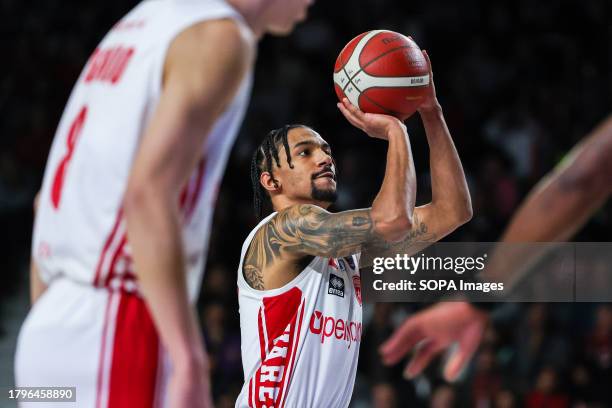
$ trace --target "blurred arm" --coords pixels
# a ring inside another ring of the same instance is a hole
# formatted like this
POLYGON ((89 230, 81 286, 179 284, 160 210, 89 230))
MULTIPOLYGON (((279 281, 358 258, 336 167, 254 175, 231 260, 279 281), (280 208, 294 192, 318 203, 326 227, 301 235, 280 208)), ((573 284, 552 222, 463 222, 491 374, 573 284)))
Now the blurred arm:
POLYGON ((181 33, 173 42, 166 57, 163 92, 151 122, 144 134, 131 171, 124 201, 129 240, 132 247, 136 274, 157 329, 176 370, 197 368, 205 359, 195 311, 188 301, 180 217, 178 207, 180 190, 187 180, 201 156, 205 139, 216 120, 233 98, 252 58, 252 45, 234 22, 226 19, 197 24, 181 33))
POLYGON ((530 193, 513 218, 500 239, 505 242, 540 242, 563 241, 569 239, 601 206, 609 196, 612 188, 612 115, 593 131, 587 138, 572 149, 563 163, 542 179, 530 193))
MULTIPOLYGON (((547 242, 564 241, 572 237, 603 204, 607 199, 612 191, 612 116, 610 116, 582 141, 571 150, 566 160, 539 182, 529 194, 510 222, 502 236, 501 242, 547 242)), ((525 272, 545 254, 544 249, 524 247, 515 249, 524 253, 502 259, 493 256, 484 274, 488 280, 503 281, 510 285, 515 284, 525 272)))
POLYGON ((40 277, 38 268, 34 260, 35 259, 31 259, 30 270, 30 292, 31 306, 33 306, 36 302, 42 295, 46 291, 47 287, 40 277))

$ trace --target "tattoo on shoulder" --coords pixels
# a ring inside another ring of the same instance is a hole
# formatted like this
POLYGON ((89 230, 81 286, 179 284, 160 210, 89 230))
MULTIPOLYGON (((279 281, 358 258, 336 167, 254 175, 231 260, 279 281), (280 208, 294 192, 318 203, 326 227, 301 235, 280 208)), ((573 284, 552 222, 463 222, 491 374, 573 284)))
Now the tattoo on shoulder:
POLYGON ((259 290, 264 290, 265 288, 263 280, 263 274, 261 270, 254 265, 250 264, 248 265, 244 265, 243 269, 244 277, 248 284, 253 288, 259 290))
POLYGON ((268 250, 265 244, 266 242, 263 231, 259 230, 256 234, 251 243, 246 255, 243 265, 243 275, 247 283, 253 288, 259 290, 263 290, 265 289, 263 277, 263 268, 270 262, 266 262, 268 250))

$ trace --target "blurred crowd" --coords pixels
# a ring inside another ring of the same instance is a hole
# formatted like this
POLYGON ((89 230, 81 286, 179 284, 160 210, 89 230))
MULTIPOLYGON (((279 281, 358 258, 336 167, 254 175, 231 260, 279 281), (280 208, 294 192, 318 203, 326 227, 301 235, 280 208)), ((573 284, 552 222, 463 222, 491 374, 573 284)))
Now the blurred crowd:
MULTIPOLYGON (((412 1, 387 0, 321 1, 311 8, 311 17, 287 39, 265 38, 259 50, 252 101, 220 190, 203 293, 199 303, 205 336, 213 361, 213 384, 218 406, 232 406, 242 383, 239 328, 235 281, 241 243, 257 220, 253 214, 249 170, 251 154, 267 131, 287 123, 303 123, 316 129, 330 144, 338 166, 339 198, 334 210, 369 206, 382 179, 386 146, 351 127, 337 111, 331 73, 336 56, 345 43, 365 30, 384 28, 411 35, 431 56, 439 99, 466 170, 474 207, 474 219, 447 239, 470 241, 496 241, 523 196, 542 176, 560 162, 569 149, 609 113, 612 106, 612 6, 607 0, 518 0, 412 1)), ((458 384, 443 383, 438 364, 412 382, 402 379, 402 366, 384 368, 377 357, 377 347, 403 318, 423 305, 380 304, 367 306, 358 382, 353 406, 491 407, 612 407, 612 310, 609 304, 535 304, 501 306, 474 361, 458 384)), ((0 80, 0 217, 3 270, 0 276, 0 306, 27 280, 33 197, 39 186, 52 137, 70 91, 84 63, 108 28, 137 2, 133 1, 78 2, 73 0, 20 1, 0 0, 3 19, 0 40, 4 58, 0 80)), ((407 121, 419 180, 417 204, 430 198, 427 144, 418 115, 407 121)), ((608 204, 576 238, 582 241, 609 241, 612 211, 608 204)))

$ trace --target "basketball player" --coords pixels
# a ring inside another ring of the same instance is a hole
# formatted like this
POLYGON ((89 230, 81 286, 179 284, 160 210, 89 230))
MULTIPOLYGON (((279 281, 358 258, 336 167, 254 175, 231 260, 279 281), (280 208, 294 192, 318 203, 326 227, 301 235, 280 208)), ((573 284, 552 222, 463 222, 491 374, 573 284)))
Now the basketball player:
POLYGON ((148 407, 165 404, 171 407, 211 407, 207 362, 194 308, 202 276, 216 191, 249 98, 256 41, 266 33, 285 35, 305 16, 310 0, 153 0, 140 3, 110 30, 88 61, 73 90, 57 130, 45 172, 33 237, 33 307, 21 330, 16 355, 16 383, 20 386, 75 386, 78 407, 148 407))
POLYGON ((262 203, 269 202, 274 212, 263 219, 243 244, 238 274, 243 366, 245 382, 236 407, 347 407, 350 401, 355 378, 362 326, 362 314, 359 261, 372 255, 382 256, 392 248, 409 247, 416 241, 434 241, 446 235, 471 218, 471 203, 462 167, 431 84, 428 95, 419 108, 429 141, 433 194, 432 203, 415 208, 416 180, 409 140, 405 126, 396 118, 379 114, 364 114, 346 100, 338 106, 349 122, 369 135, 388 142, 385 176, 379 191, 370 208, 334 213, 326 211, 336 198, 336 170, 329 145, 316 131, 303 125, 292 125, 270 132, 254 154, 251 167, 256 211, 260 216, 262 203))
MULTIPOLYGON (((610 177, 612 169, 612 116, 610 116, 588 136, 570 151, 566 159, 533 189, 515 215, 502 235, 501 242, 546 242, 565 241, 575 234, 607 200, 612 192, 610 177)), ((478 347, 487 319, 486 304, 471 305, 464 302, 448 302, 435 305, 407 319, 381 348, 382 357, 389 364, 395 364, 416 345, 420 344, 406 370, 406 375, 411 378, 420 373, 434 357, 454 343, 458 343, 458 348, 447 364, 444 372, 447 380, 454 380, 478 347)), ((515 284, 545 252, 530 247, 523 256, 490 260, 495 264, 485 270, 487 281, 508 281, 509 286, 515 284)))

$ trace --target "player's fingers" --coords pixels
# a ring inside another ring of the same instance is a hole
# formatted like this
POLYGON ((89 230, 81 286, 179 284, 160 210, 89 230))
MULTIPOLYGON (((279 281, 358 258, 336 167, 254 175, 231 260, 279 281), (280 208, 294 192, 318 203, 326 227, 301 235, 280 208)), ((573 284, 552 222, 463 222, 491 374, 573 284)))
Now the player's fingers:
POLYGON ((356 118, 354 116, 342 103, 338 103, 337 105, 339 109, 348 121, 354 126, 363 130, 363 123, 356 118))
POLYGON ((460 339, 458 348, 450 358, 445 367, 444 374, 445 379, 450 382, 454 381, 462 371, 465 365, 471 358, 477 349, 480 343, 484 329, 484 327, 479 325, 473 325, 467 329, 463 336, 460 339))
POLYGON ((365 114, 357 107, 351 103, 350 102, 347 98, 343 98, 343 103, 348 110, 359 120, 363 121, 364 117, 365 114))
POLYGON ((419 327, 419 320, 415 318, 409 318, 400 326, 386 342, 381 345, 379 351, 385 364, 390 365, 395 364, 405 356, 419 341, 423 340, 424 337, 419 327))
POLYGON ((427 341, 421 345, 417 346, 417 350, 404 371, 404 377, 409 379, 413 378, 419 374, 428 366, 431 361, 442 349, 438 344, 432 341, 427 341))

